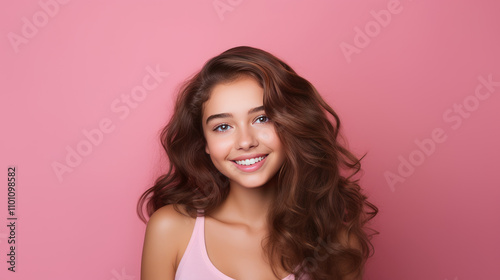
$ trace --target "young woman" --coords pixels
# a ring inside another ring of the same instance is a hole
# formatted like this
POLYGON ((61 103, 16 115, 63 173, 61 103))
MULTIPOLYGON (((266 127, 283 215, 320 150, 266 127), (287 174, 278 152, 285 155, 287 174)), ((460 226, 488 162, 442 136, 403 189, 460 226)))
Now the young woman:
POLYGON ((150 218, 147 224, 142 259, 141 280, 203 279, 243 280, 268 279, 361 279, 365 262, 373 251, 365 225, 378 211, 361 192, 358 181, 352 178, 361 168, 360 161, 341 144, 339 117, 309 82, 295 73, 286 63, 265 51, 249 47, 235 47, 213 58, 181 88, 171 120, 161 133, 161 140, 170 162, 168 171, 156 180, 155 184, 142 195, 138 204, 139 217, 146 222, 143 212, 144 203, 150 218))

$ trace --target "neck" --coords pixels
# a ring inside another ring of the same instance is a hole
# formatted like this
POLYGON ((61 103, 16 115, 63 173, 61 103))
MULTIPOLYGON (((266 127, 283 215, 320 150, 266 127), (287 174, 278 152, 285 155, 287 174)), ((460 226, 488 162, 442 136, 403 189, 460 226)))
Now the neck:
POLYGON ((265 185, 255 188, 247 188, 232 184, 230 184, 230 190, 227 198, 220 207, 217 215, 222 220, 232 223, 238 223, 243 224, 252 229, 258 230, 267 229, 267 215, 270 206, 275 197, 276 184, 276 180, 274 179, 265 185))

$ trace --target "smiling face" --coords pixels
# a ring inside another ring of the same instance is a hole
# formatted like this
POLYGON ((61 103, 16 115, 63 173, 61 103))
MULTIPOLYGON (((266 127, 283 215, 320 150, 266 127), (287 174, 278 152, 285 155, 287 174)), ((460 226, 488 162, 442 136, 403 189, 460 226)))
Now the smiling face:
POLYGON ((230 184, 249 188, 263 186, 273 178, 284 162, 284 152, 278 136, 275 131, 272 121, 267 118, 263 106, 263 90, 255 80, 249 77, 245 77, 229 83, 219 84, 214 87, 208 100, 203 107, 203 129, 207 144, 205 149, 217 169, 230 180, 230 184))

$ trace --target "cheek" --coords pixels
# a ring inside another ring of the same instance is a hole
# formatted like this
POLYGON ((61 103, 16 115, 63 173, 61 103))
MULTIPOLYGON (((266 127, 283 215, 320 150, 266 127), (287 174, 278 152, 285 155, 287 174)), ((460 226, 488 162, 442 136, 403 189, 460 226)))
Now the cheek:
POLYGON ((262 142, 264 142, 267 146, 279 149, 281 148, 281 142, 278 136, 274 130, 275 129, 269 128, 271 129, 268 129, 261 131, 260 135, 259 135, 262 142))
POLYGON ((209 150, 209 153, 213 161, 214 160, 224 158, 228 155, 228 151, 230 150, 230 145, 231 145, 227 139, 223 139, 217 138, 219 139, 207 139, 207 149, 205 150, 209 150))
MULTIPOLYGON (((210 151, 209 155, 212 162, 218 171, 222 173, 226 177, 230 175, 231 166, 227 165, 226 161, 231 152, 232 142, 228 139, 224 139, 218 138, 216 139, 207 139, 207 147, 210 151)), ((232 168, 237 169, 236 166, 232 168)))

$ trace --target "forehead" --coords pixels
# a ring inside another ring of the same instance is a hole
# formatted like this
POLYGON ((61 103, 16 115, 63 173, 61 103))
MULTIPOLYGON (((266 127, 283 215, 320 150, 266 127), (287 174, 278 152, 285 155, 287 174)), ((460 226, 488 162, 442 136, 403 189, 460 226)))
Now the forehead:
POLYGON ((235 114, 243 112, 246 114, 248 110, 263 105, 263 90, 257 82, 251 78, 246 77, 227 83, 217 84, 212 90, 210 97, 203 105, 203 119, 205 119, 212 114, 227 113, 235 114))

